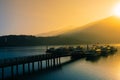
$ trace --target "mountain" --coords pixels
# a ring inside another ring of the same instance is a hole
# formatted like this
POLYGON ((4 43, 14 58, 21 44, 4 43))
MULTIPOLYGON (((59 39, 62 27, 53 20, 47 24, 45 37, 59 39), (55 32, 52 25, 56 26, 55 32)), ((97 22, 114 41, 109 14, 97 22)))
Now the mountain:
POLYGON ((106 18, 102 20, 97 21, 92 23, 90 23, 86 25, 70 31, 66 33, 59 35, 59 37, 64 38, 74 39, 75 40, 80 42, 93 43, 116 43, 120 42, 120 18, 114 17, 116 16, 112 16, 107 18, 106 18))
POLYGON ((62 27, 58 29, 54 29, 54 30, 42 33, 35 35, 39 37, 40 36, 45 37, 49 37, 47 36, 51 37, 49 36, 53 37, 51 36, 56 36, 70 31, 76 28, 74 27, 76 26, 69 26, 65 27, 62 27))
MULTIPOLYGON (((9 46, 31 46, 48 45, 61 45, 78 44, 86 44, 93 43, 91 44, 98 43, 120 43, 120 18, 118 18, 113 16, 105 19, 90 23, 86 25, 75 29, 71 29, 70 31, 66 32, 63 33, 62 30, 58 30, 63 34, 61 34, 57 36, 43 37, 28 35, 12 35, 0 36, 0 47, 9 46)), ((55 30, 55 32, 53 31, 55 34, 56 32, 55 30)))

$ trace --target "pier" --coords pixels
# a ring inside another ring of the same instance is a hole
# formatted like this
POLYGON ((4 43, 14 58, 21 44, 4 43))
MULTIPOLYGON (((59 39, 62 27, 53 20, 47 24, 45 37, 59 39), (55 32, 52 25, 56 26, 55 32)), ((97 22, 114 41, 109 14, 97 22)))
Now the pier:
POLYGON ((60 66, 61 62, 61 57, 66 57, 71 55, 69 54, 60 55, 56 54, 58 55, 54 54, 41 54, 43 55, 28 56, 23 57, 19 57, 8 59, 1 59, 0 62, 0 66, 2 73, 1 71, 2 79, 2 80, 6 79, 5 78, 4 74, 5 76, 4 68, 9 67, 11 67, 11 78, 14 79, 14 77, 19 75, 18 65, 22 65, 23 76, 25 73, 25 64, 28 64, 28 70, 27 68, 29 74, 30 73, 35 71, 35 62, 37 62, 38 68, 38 70, 42 70, 43 68, 42 64, 43 66, 43 61, 45 61, 46 66, 45 64, 46 69, 58 66, 60 66), (30 63, 32 63, 32 72, 30 69, 30 63), (15 74, 16 72, 16 76, 14 73, 14 65, 16 67, 15 74))
MULTIPOLYGON (((96 56, 97 52, 91 51, 92 50, 88 50, 88 46, 87 48, 82 48, 78 47, 76 48, 68 47, 70 48, 65 49, 67 48, 59 48, 55 49, 51 48, 46 51, 46 54, 37 55, 29 56, 19 57, 7 59, 1 59, 0 62, 0 67, 2 72, 1 73, 2 80, 5 80, 5 73, 4 69, 7 67, 10 67, 11 69, 11 76, 12 80, 16 79, 14 78, 18 76, 19 76, 19 67, 17 66, 22 65, 22 72, 23 76, 25 73, 26 67, 25 69, 25 64, 27 64, 28 65, 27 70, 28 70, 27 72, 28 74, 34 72, 35 72, 35 64, 37 61, 38 69, 36 70, 41 71, 42 71, 43 67, 43 61, 45 61, 45 68, 48 69, 56 67, 61 65, 61 57, 65 57, 78 58, 85 57, 89 55, 92 56, 96 56), (16 67, 15 69, 17 70, 14 70, 14 68, 15 66, 16 67), (29 68, 32 67, 32 70, 29 68), (32 66, 29 65, 31 64, 32 66)), ((109 49, 111 52, 115 52, 116 50, 116 49, 112 47, 109 49)), ((107 54, 107 52, 105 52, 109 50, 104 50, 105 53, 103 54, 107 54)), ((102 49, 101 47, 101 52, 99 49, 99 52, 103 53, 102 49)), ((95 50, 97 51, 97 49, 95 50)), ((98 54, 97 56, 99 56, 98 54)))

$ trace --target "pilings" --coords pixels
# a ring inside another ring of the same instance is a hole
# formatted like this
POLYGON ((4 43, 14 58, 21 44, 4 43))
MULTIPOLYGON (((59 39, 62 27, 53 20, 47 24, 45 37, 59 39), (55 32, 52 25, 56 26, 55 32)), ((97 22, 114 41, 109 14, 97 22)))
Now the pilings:
POLYGON ((38 60, 38 70, 40 70, 40 62, 38 60))
POLYGON ((14 78, 14 66, 12 64, 11 69, 11 76, 13 80, 14 78))
POLYGON ((32 62, 32 72, 34 72, 34 62, 32 62))
POLYGON ((42 71, 42 64, 43 64, 41 60, 40 62, 40 68, 42 71))
POLYGON ((19 74, 18 69, 18 65, 16 65, 16 76, 20 75, 19 74))
POLYGON ((0 67, 2 72, 1 73, 1 79, 4 80, 5 78, 5 73, 4 69, 7 67, 11 67, 10 70, 11 68, 10 72, 11 70, 11 76, 10 76, 12 80, 13 80, 22 74, 23 75, 27 74, 34 73, 36 68, 34 67, 37 65, 37 71, 43 71, 43 69, 49 69, 54 68, 60 65, 61 64, 60 60, 60 56, 52 54, 43 54, 45 55, 34 56, 26 57, 18 58, 3 60, 3 61, 2 65, 0 62, 0 67), (22 72, 20 75, 19 71, 19 67, 20 69, 19 65, 22 65, 22 72), (29 71, 26 71, 26 67, 27 69, 29 71), (37 64, 34 64, 36 63, 37 61, 37 64), (27 63, 27 68, 26 66, 27 63), (44 65, 46 66, 43 66, 44 65))
POLYGON ((28 73, 30 73, 30 63, 28 63, 28 73))
POLYGON ((4 80, 4 67, 2 67, 2 80, 4 80))

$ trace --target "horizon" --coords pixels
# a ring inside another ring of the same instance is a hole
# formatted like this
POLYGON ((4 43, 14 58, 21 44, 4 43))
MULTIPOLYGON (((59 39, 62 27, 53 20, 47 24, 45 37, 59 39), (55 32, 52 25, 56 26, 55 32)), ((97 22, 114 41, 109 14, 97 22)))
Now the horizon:
POLYGON ((89 23, 103 19, 113 15, 112 10, 112 8, 120 1, 110 0, 112 1, 105 0, 107 1, 101 0, 97 1, 93 0, 89 1, 81 0, 82 1, 74 0, 70 0, 72 1, 66 0, 68 1, 61 0, 63 1, 59 1, 51 0, 53 1, 43 0, 45 1, 38 0, 34 1, 34 0, 27 1, 21 0, 19 1, 12 0, 8 1, 0 1, 0 11, 1 9, 0 16, 1 19, 0 24, 1 27, 0 32, 0 36, 5 35, 36 35, 41 34, 47 36, 49 36, 50 32, 53 33, 50 35, 55 35, 60 33, 61 32, 59 31, 64 32, 80 27, 89 23))
POLYGON ((58 35, 61 35, 62 33, 59 33, 59 31, 58 30, 63 31, 63 34, 76 29, 78 29, 78 28, 83 28, 85 26, 89 25, 89 24, 95 23, 102 20, 107 19, 107 18, 116 18, 116 19, 120 19, 120 18, 113 15, 111 16, 103 18, 99 20, 94 21, 85 24, 74 28, 74 26, 72 26, 73 27, 67 30, 67 31, 64 31, 64 29, 57 29, 52 31, 44 32, 43 33, 39 33, 39 34, 5 34, 5 35, 0 35, 0 36, 11 36, 11 35, 14 36, 15 35, 15 36, 21 36, 21 35, 24 36, 25 35, 25 36, 36 36, 36 37, 52 37, 52 36, 58 36, 58 35), (49 33, 52 33, 52 34, 49 34, 49 33), (56 34, 54 34, 55 32, 56 34), (53 32, 53 33, 52 32, 53 32))

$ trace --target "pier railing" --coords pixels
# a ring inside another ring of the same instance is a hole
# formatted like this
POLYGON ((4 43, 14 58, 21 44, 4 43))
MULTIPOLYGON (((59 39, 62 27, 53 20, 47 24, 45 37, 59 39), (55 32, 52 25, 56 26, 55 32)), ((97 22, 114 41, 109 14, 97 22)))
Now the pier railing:
POLYGON ((22 65, 23 73, 24 75, 25 71, 25 64, 28 64, 28 72, 30 72, 30 63, 32 63, 32 71, 34 71, 34 66, 35 62, 38 62, 38 69, 42 69, 42 65, 44 60, 46 63, 46 68, 53 67, 57 66, 61 64, 61 62, 60 58, 63 57, 71 56, 72 55, 68 53, 66 54, 60 54, 62 55, 56 54, 48 54, 50 53, 46 54, 36 55, 30 56, 18 57, 7 59, 1 59, 0 62, 0 67, 2 71, 1 77, 2 75, 2 80, 6 79, 5 78, 4 74, 5 76, 4 69, 4 68, 9 67, 11 67, 11 78, 14 79, 14 75, 15 76, 13 67, 16 66, 16 76, 17 76, 19 72, 18 71, 18 65, 22 65))

